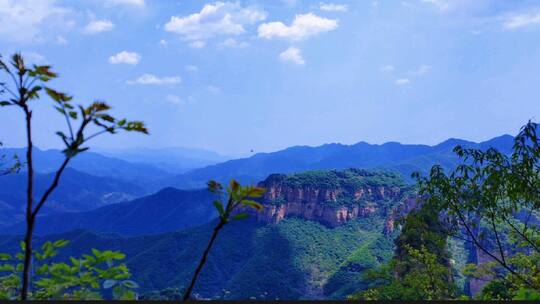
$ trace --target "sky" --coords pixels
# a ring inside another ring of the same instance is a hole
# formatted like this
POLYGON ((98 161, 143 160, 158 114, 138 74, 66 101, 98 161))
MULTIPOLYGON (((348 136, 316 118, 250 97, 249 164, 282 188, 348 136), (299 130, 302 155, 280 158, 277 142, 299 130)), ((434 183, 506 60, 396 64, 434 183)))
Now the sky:
MULTIPOLYGON (((85 104, 97 99, 111 103, 114 115, 146 121, 151 135, 122 134, 98 138, 91 145, 102 148, 153 147, 184 147, 201 148, 235 156, 274 151, 297 145, 315 146, 327 143, 352 144, 361 141, 377 144, 392 141, 407 143, 435 144, 450 138, 482 141, 504 134, 514 134, 530 119, 540 119, 540 2, 535 0, 378 0, 334 1, 276 0, 210 1, 202 0, 0 0, 0 53, 5 57, 20 51, 29 62, 51 65, 61 75, 49 85, 74 95, 75 102, 85 104)), ((61 142, 54 132, 65 129, 63 121, 53 109, 49 99, 34 101, 35 141, 40 148, 60 148, 61 142)), ((23 146, 25 141, 21 109, 0 107, 0 140, 7 146, 23 146)))

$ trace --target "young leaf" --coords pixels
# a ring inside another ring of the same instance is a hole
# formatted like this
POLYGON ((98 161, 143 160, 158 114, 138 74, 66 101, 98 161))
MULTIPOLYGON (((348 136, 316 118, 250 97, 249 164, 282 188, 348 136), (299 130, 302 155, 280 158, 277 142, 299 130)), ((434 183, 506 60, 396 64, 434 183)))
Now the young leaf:
POLYGON ((249 218, 249 214, 245 213, 239 213, 232 217, 232 220, 240 220, 249 218))
POLYGON ((109 289, 116 285, 117 281, 116 280, 108 279, 103 282, 103 288, 105 289, 109 289))
POLYGON ((250 200, 243 200, 242 199, 241 204, 251 207, 257 210, 259 210, 263 209, 264 206, 257 202, 250 200))
POLYGON ((221 217, 224 213, 224 208, 221 202, 217 200, 216 200, 214 201, 213 202, 213 203, 219 214, 221 217))
POLYGON ((139 288, 139 285, 135 282, 131 280, 124 280, 123 282, 122 280, 122 285, 126 287, 127 288, 133 289, 134 288, 139 288))

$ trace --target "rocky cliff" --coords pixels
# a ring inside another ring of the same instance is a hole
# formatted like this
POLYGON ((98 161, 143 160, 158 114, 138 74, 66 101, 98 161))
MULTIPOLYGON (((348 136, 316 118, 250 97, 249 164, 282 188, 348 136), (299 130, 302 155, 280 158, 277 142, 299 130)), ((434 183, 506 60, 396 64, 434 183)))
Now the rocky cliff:
POLYGON ((267 223, 277 223, 288 217, 296 217, 316 221, 331 227, 335 227, 353 219, 366 216, 377 215, 386 219, 385 233, 393 231, 393 222, 412 205, 414 199, 411 195, 408 187, 403 184, 399 176, 391 173, 377 173, 356 169, 348 169, 341 171, 310 171, 293 175, 275 174, 271 175, 258 185, 267 189, 261 202, 266 206, 260 212, 248 211, 259 221, 267 223), (399 207, 403 205, 407 207, 399 207))

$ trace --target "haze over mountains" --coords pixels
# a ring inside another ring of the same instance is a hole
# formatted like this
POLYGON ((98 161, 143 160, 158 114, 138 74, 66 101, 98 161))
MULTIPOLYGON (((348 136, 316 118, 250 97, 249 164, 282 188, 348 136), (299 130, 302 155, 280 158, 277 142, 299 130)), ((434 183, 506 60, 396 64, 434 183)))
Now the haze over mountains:
POLYGON ((450 168, 456 164, 457 158, 452 149, 457 145, 462 145, 467 147, 487 149, 492 146, 508 153, 513 143, 513 137, 508 134, 479 143, 456 139, 449 139, 435 146, 402 144, 394 142, 377 145, 361 142, 352 145, 334 144, 326 144, 318 147, 300 146, 291 147, 280 151, 269 153, 259 153, 248 158, 237 159, 198 169, 161 181, 159 184, 181 188, 202 188, 208 180, 213 179, 224 182, 233 178, 245 183, 253 183, 262 180, 271 173, 290 173, 318 169, 333 169, 356 168, 389 170, 400 172, 407 180, 414 171, 425 173, 435 164, 439 164, 446 168, 450 168))
MULTIPOLYGON (((457 158, 452 150, 457 145, 486 149, 490 147, 495 147, 502 151, 509 151, 512 145, 512 136, 504 135, 480 143, 476 143, 458 139, 449 139, 435 146, 402 144, 394 142, 377 145, 360 142, 354 145, 328 144, 316 147, 297 146, 270 153, 259 153, 247 158, 231 160, 191 170, 181 174, 172 174, 184 171, 180 167, 163 169, 166 163, 177 160, 184 165, 194 166, 201 165, 205 162, 214 162, 223 157, 216 153, 201 150, 185 149, 131 149, 107 153, 116 157, 106 156, 93 152, 86 152, 74 158, 66 175, 47 206, 46 213, 73 212, 86 211, 113 203, 129 200, 156 192, 166 187, 173 187, 179 189, 202 189, 210 179, 226 183, 233 178, 243 183, 257 183, 273 173, 294 173, 308 170, 358 168, 395 171, 402 174, 405 180, 409 180, 410 174, 416 171, 426 174, 433 164, 439 164, 446 168, 452 167, 456 164, 457 158), (169 160, 167 155, 176 155, 169 160), (193 153, 193 157, 189 157, 189 153, 193 153)), ((21 220, 24 190, 24 171, 19 174, 2 177, 0 181, 4 186, 0 191, 0 225, 10 225, 21 220), (14 212, 16 216, 7 216, 14 212)), ((44 191, 45 183, 61 161, 63 156, 59 150, 43 150, 35 149, 35 166, 38 173, 36 195, 40 195, 44 191)), ((0 153, 7 155, 17 154, 24 161, 24 149, 3 148, 0 153)))

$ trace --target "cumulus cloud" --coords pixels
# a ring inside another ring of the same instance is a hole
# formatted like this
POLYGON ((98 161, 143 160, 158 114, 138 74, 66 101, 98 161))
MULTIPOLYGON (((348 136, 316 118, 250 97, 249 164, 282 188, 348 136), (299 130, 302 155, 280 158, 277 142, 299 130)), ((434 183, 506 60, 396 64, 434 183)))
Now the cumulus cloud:
POLYGON ((175 85, 180 83, 181 81, 181 77, 177 76, 159 77, 152 74, 145 74, 141 76, 134 80, 127 81, 128 84, 152 85, 175 85))
POLYGON ((319 5, 320 10, 330 12, 345 12, 348 10, 348 6, 343 4, 339 4, 329 3, 320 2, 319 5))
POLYGON ((432 4, 439 8, 441 10, 448 10, 450 7, 450 2, 447 0, 421 0, 421 2, 432 4))
POLYGON ((99 0, 102 2, 107 6, 127 6, 140 7, 144 7, 145 5, 145 0, 99 0))
POLYGON ((395 67, 392 65, 386 65, 380 68, 381 73, 382 72, 391 72, 395 70, 395 67))
POLYGON ((68 41, 64 36, 58 35, 55 40, 56 40, 56 43, 62 45, 68 44, 68 41))
POLYGON ((281 38, 293 40, 300 40, 326 32, 334 30, 338 27, 338 20, 323 18, 312 13, 296 15, 290 27, 281 22, 273 22, 261 24, 258 28, 258 37, 269 39, 276 38, 281 38))
POLYGON ((424 75, 430 72, 431 68, 431 66, 423 64, 424 65, 421 65, 415 70, 409 72, 410 74, 418 76, 424 75))
POLYGON ((226 40, 219 44, 220 47, 235 48, 244 48, 249 46, 249 43, 248 43, 244 41, 236 41, 238 40, 231 38, 226 39, 226 40))
POLYGON ((64 29, 71 26, 71 22, 66 19, 70 10, 57 5, 55 0, 0 0, 0 41, 27 42, 35 42, 42 39, 43 30, 55 26, 60 26, 64 29))
POLYGON ((22 55, 26 62, 27 63, 29 64, 44 65, 49 63, 46 58, 42 54, 35 52, 22 52, 22 55))
POLYGON ((289 47, 288 49, 279 54, 279 57, 281 61, 286 62, 290 62, 299 65, 304 65, 305 61, 303 57, 302 58, 301 50, 295 47, 289 47))
POLYGON ((245 26, 249 25, 262 21, 266 18, 266 12, 260 10, 252 7, 242 7, 238 2, 234 3, 228 2, 216 2, 212 4, 206 4, 199 13, 195 13, 187 16, 172 16, 169 22, 165 24, 165 31, 178 34, 183 38, 187 40, 203 40, 222 35, 239 35, 245 32, 245 26))
POLYGON ((200 49, 205 47, 206 46, 206 42, 201 40, 196 40, 198 41, 194 41, 189 44, 189 46, 196 49, 200 49))
POLYGON ((114 64, 125 64, 134 65, 138 64, 141 59, 141 57, 138 53, 134 52, 123 51, 121 52, 116 54, 110 57, 109 58, 109 63, 114 64))
POLYGON ((200 69, 197 66, 193 65, 186 65, 185 67, 186 71, 192 72, 196 72, 200 69))
POLYGON ((167 95, 166 97, 166 101, 173 104, 180 105, 184 104, 184 102, 179 96, 175 95, 167 95))
POLYGON ((536 13, 538 14, 526 14, 516 15, 512 16, 506 20, 503 24, 504 29, 513 30, 529 26, 537 25, 540 24, 540 13, 536 13))
POLYGON ((111 21, 107 20, 95 20, 88 23, 82 31, 86 34, 95 34, 108 31, 111 31, 114 27, 115 26, 111 21))
POLYGON ((400 78, 402 79, 397 79, 395 82, 395 84, 400 86, 405 85, 406 85, 410 84, 410 80, 406 78, 400 78))

